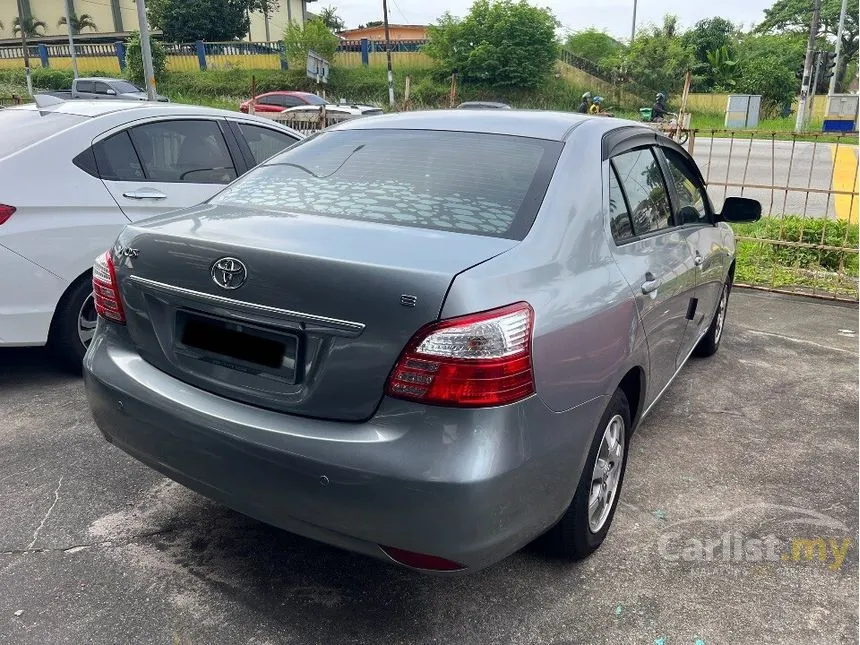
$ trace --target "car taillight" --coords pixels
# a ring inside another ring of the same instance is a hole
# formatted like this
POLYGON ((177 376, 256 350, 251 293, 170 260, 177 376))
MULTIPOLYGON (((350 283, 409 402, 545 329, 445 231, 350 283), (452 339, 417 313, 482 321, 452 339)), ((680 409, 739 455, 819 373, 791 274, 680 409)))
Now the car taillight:
POLYGON ((93 268, 93 291, 95 308, 98 315, 110 321, 122 324, 126 321, 118 288, 114 265, 110 251, 96 258, 93 268))
POLYGON ((0 204, 0 226, 4 223, 16 212, 16 208, 8 205, 0 204))
POLYGON ((400 356, 388 380, 386 391, 390 396, 435 404, 465 407, 497 406, 516 402, 533 394, 535 390, 531 356, 531 342, 534 312, 528 303, 517 303, 502 308, 441 321, 428 325, 415 334, 400 356))

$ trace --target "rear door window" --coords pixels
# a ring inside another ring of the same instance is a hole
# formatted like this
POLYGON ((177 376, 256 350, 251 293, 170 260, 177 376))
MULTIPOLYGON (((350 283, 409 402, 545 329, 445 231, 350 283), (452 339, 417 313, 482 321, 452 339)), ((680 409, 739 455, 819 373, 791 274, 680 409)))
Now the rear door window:
POLYGON ((142 181, 146 179, 143 167, 132 143, 127 131, 123 131, 108 138, 94 145, 95 158, 99 173, 102 179, 110 181, 142 181))
POLYGON ((618 243, 622 243, 634 237, 635 235, 630 215, 625 196, 618 180, 617 173, 613 165, 610 164, 609 203, 610 229, 614 240, 618 243))
POLYGON ((147 179, 158 182, 227 183, 236 178, 237 173, 225 140, 217 122, 208 120, 171 120, 150 123, 132 128, 130 132, 135 149, 142 163, 147 179))
POLYGON ((618 155, 611 160, 618 174, 618 179, 627 198, 634 234, 640 236, 670 228, 673 224, 667 189, 660 166, 651 148, 641 148, 618 155))
POLYGON ((75 87, 78 92, 87 93, 93 93, 94 89, 93 87, 94 85, 92 81, 87 81, 81 80, 76 83, 75 87))
POLYGON ((273 96, 265 96, 258 99, 257 102, 258 104, 267 105, 278 106, 282 106, 283 104, 281 101, 279 96, 275 95, 273 96))
POLYGON ((320 215, 523 240, 534 221, 555 168, 562 146, 560 142, 493 134, 436 131, 367 129, 328 132, 306 139, 248 174, 214 199, 219 203, 233 203, 279 211, 320 215))
POLYGON ((237 124, 240 132, 248 144, 256 165, 296 143, 297 139, 285 133, 267 128, 241 122, 237 124))

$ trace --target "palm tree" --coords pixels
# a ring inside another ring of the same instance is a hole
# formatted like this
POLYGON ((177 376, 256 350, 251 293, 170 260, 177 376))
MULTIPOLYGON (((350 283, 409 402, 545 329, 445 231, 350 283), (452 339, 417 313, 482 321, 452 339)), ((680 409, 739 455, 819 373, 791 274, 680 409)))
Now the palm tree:
POLYGON ((39 29, 43 32, 47 29, 47 24, 43 21, 37 19, 31 16, 22 20, 17 16, 13 21, 13 35, 20 35, 22 31, 22 25, 24 34, 28 37, 35 37, 40 36, 39 29))
MULTIPOLYGON (((70 17, 72 32, 76 34, 87 28, 94 32, 98 30, 97 26, 94 21, 91 15, 87 14, 81 14, 79 17, 72 13, 70 17)), ((67 24, 66 17, 64 16, 58 20, 58 26, 63 26, 67 24)))

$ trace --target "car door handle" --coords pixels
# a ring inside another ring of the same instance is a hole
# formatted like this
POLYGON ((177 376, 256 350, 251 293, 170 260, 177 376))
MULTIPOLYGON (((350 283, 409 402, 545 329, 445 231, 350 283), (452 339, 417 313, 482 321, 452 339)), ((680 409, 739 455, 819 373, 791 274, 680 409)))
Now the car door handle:
POLYGON ((657 290, 660 285, 661 281, 656 278, 652 273, 648 272, 645 276, 645 282, 642 283, 641 288, 642 293, 647 295, 657 290))
POLYGON ((133 191, 124 192, 123 197, 130 199, 140 200, 147 199, 153 199, 158 200, 167 198, 167 195, 157 190, 143 188, 133 191))

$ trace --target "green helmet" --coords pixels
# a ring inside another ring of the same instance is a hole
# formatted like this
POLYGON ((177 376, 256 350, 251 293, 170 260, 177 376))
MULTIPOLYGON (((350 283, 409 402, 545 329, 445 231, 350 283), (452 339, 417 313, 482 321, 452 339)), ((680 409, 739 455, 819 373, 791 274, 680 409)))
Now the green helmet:
POLYGON ((584 100, 588 100, 592 98, 592 94, 590 92, 586 92, 582 95, 582 99, 584 100))

